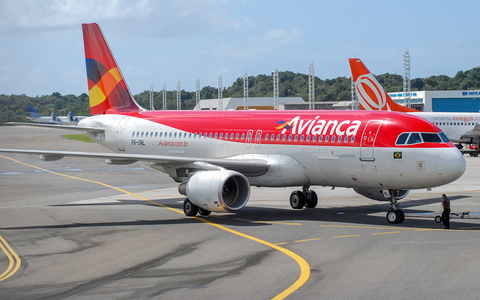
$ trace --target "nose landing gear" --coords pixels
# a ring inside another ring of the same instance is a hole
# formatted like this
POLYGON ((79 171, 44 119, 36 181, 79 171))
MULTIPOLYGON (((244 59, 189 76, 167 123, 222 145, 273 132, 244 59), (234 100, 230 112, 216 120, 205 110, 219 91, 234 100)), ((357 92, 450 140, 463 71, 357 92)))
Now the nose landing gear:
POLYGON ((398 191, 394 190, 387 190, 389 191, 384 191, 384 194, 388 193, 388 196, 390 200, 390 209, 387 213, 386 217, 388 222, 391 224, 398 224, 402 223, 405 219, 405 215, 403 211, 399 209, 398 210, 398 205, 397 201, 398 191))

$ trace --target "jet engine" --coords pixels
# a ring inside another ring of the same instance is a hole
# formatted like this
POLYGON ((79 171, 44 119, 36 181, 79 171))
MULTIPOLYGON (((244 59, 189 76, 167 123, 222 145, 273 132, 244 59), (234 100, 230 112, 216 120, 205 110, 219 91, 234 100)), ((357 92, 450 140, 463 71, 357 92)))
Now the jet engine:
POLYGON ((248 180, 245 176, 238 172, 230 170, 212 170, 199 172, 190 177, 189 181, 180 185, 178 189, 181 194, 187 196, 190 201, 198 207, 208 211, 221 212, 235 211, 244 207, 249 199, 250 193, 250 185, 248 180))
MULTIPOLYGON (((384 192, 384 190, 376 189, 364 189, 354 188, 354 191, 359 194, 363 196, 374 200, 381 201, 390 201, 390 198, 385 197, 384 192)), ((409 192, 409 190, 395 190, 393 191, 397 193, 396 198, 398 200, 400 200, 407 196, 409 192)))

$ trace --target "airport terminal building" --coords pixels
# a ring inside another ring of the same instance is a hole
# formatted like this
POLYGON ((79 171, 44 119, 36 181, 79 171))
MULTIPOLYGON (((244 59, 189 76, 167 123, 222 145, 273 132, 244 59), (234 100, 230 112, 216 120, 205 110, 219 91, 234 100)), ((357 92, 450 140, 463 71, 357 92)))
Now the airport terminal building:
MULTIPOLYGON (((480 112, 480 90, 457 90, 453 91, 412 91, 410 99, 411 107, 420 111, 431 112, 480 112)), ((217 99, 213 99, 201 100, 195 109, 206 110, 212 109, 213 110, 221 109, 226 110, 244 110, 245 98, 224 98, 221 102, 217 99)), ((300 109, 309 110, 309 103, 299 97, 278 97, 279 106, 279 110, 296 110, 300 109)), ((249 109, 264 110, 274 110, 274 97, 253 97, 247 99, 249 109)), ((315 102, 314 109, 350 110, 353 108, 352 101, 328 102, 315 102)), ((405 98, 403 92, 388 93, 394 102, 405 106, 405 98)))
MULTIPOLYGON (((412 91, 410 98, 411 107, 420 111, 433 112, 480 112, 480 90, 457 90, 453 91, 412 91)), ((405 105, 405 99, 403 91, 396 93, 389 93, 392 100, 401 105, 405 105)))

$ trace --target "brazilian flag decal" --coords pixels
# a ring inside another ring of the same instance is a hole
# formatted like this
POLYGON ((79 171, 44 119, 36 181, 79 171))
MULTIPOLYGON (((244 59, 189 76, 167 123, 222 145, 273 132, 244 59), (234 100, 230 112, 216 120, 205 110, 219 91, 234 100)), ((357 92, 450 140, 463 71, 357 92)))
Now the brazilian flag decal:
POLYGON ((402 152, 394 152, 393 155, 394 159, 402 159, 402 152))

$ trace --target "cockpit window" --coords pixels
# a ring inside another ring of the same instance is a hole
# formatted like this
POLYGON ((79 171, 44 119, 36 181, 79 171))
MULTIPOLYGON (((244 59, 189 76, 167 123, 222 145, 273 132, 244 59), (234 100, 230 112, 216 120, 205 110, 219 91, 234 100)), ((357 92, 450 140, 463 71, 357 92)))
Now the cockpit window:
POLYGON ((405 144, 406 141, 409 135, 409 133, 402 133, 398 138, 396 143, 397 145, 399 144, 403 144, 401 145, 405 144))
POLYGON ((446 135, 445 136, 444 132, 440 132, 439 134, 441 138, 443 141, 443 142, 447 143, 450 142, 450 141, 446 135))
POLYGON ((410 133, 406 132, 399 135, 396 142, 396 145, 411 145, 421 143, 446 143, 450 142, 446 135, 442 132, 438 133, 420 133, 414 132, 410 133))
POLYGON ((425 143, 442 143, 442 139, 440 138, 438 134, 434 133, 421 133, 422 138, 425 143))
POLYGON ((421 143, 422 141, 422 140, 419 133, 411 133, 407 143, 408 144, 410 145, 413 144, 421 143))

